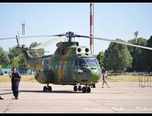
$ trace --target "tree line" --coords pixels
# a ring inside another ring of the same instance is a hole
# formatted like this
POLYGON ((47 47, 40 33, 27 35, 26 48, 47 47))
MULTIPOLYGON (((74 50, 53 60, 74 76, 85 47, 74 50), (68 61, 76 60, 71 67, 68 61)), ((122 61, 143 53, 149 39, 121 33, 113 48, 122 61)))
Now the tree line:
MULTIPOLYGON (((97 56, 97 58, 102 69, 103 70, 108 70, 112 72, 118 73, 127 71, 130 72, 136 71, 137 72, 143 72, 141 71, 148 72, 152 72, 152 51, 150 50, 135 47, 119 44, 110 42, 109 47, 104 51, 99 52, 99 53, 97 56)), ((152 47, 152 36, 149 36, 151 37, 147 40, 143 38, 140 38, 128 40, 130 43, 143 46, 152 47)), ((120 39, 115 39, 118 40, 123 41, 120 39)))
MULTIPOLYGON (((2 65, 2 68, 14 68, 12 67, 23 68, 25 65, 23 55, 20 49, 19 49, 15 46, 11 48, 10 47, 8 52, 4 51, 2 47, 0 47, 0 65, 2 65)), ((44 50, 43 48, 38 50, 36 51, 38 52, 29 52, 31 56, 35 57, 39 57, 44 55, 44 50)), ((41 43, 34 42, 28 47, 31 48, 35 47, 37 46, 41 44, 41 43)))

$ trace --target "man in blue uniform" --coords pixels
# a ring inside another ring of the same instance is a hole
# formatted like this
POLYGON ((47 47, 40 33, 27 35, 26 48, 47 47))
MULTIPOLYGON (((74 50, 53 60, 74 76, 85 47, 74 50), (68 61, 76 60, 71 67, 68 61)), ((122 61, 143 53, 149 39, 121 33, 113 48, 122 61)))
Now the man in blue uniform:
POLYGON ((18 99, 19 92, 18 88, 19 90, 19 85, 21 77, 17 71, 16 72, 16 68, 13 68, 12 71, 11 75, 10 75, 12 87, 13 94, 16 100, 17 99, 18 99))

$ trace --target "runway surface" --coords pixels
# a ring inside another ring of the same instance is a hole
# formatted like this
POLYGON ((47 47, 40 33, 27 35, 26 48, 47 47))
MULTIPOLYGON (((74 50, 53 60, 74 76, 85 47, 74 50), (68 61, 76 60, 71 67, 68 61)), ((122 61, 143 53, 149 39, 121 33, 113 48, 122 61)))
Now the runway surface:
POLYGON ((109 83, 110 87, 108 89, 106 85, 104 88, 101 87, 102 83, 100 82, 96 84, 96 88, 91 88, 91 93, 83 93, 78 91, 74 92, 73 90, 73 86, 71 85, 56 85, 50 84, 52 87, 52 92, 43 92, 42 89, 44 85, 37 82, 22 82, 21 80, 19 88, 20 91, 18 100, 15 100, 11 90, 11 84, 8 82, 1 82, 0 85, 0 95, 3 99, 4 100, 0 100, 0 113, 152 113, 152 87, 139 87, 139 84, 136 82, 111 82, 109 83))

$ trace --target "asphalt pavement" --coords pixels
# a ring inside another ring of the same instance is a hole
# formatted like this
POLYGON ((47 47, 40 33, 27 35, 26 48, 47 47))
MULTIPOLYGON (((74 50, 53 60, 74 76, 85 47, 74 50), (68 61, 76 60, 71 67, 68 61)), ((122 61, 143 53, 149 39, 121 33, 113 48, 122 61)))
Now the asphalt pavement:
POLYGON ((19 87, 20 92, 19 94, 19 98, 18 100, 14 99, 14 97, 11 90, 11 83, 9 82, 0 82, 0 96, 4 99, 0 99, 0 114, 7 113, 61 113, 152 113, 152 87, 140 87, 138 82, 111 82, 109 83, 110 87, 109 89, 105 84, 104 88, 101 87, 102 83, 100 82, 96 84, 96 88, 91 88, 91 92, 89 93, 83 93, 79 91, 73 91, 73 86, 71 85, 56 85, 50 84, 51 87, 52 85, 52 92, 42 92, 44 84, 41 84, 37 82, 22 82, 21 80, 19 87))

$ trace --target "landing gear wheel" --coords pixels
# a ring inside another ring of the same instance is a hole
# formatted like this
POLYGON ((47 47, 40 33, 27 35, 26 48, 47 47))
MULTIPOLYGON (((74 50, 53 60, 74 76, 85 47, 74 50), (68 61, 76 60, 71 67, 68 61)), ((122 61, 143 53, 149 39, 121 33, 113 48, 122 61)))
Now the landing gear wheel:
POLYGON ((79 91, 82 91, 82 89, 80 85, 78 88, 79 91))
POLYGON ((85 88, 85 85, 82 89, 82 93, 90 93, 91 92, 91 88, 86 86, 85 88))
POLYGON ((91 88, 89 87, 88 86, 86 92, 89 93, 91 92, 91 88))
POLYGON ((52 91, 52 87, 47 85, 48 86, 44 86, 43 88, 43 92, 48 92, 46 91, 51 92, 52 91))
POLYGON ((51 92, 52 91, 52 87, 50 86, 48 86, 48 91, 51 92))
POLYGON ((77 86, 74 86, 73 90, 76 91, 77 91, 77 86))
POLYGON ((86 93, 86 87, 83 87, 82 89, 82 93, 86 93))
POLYGON ((96 87, 95 84, 92 84, 92 87, 95 88, 96 87))
POLYGON ((43 88, 44 93, 45 92, 47 91, 47 87, 45 85, 43 88))

